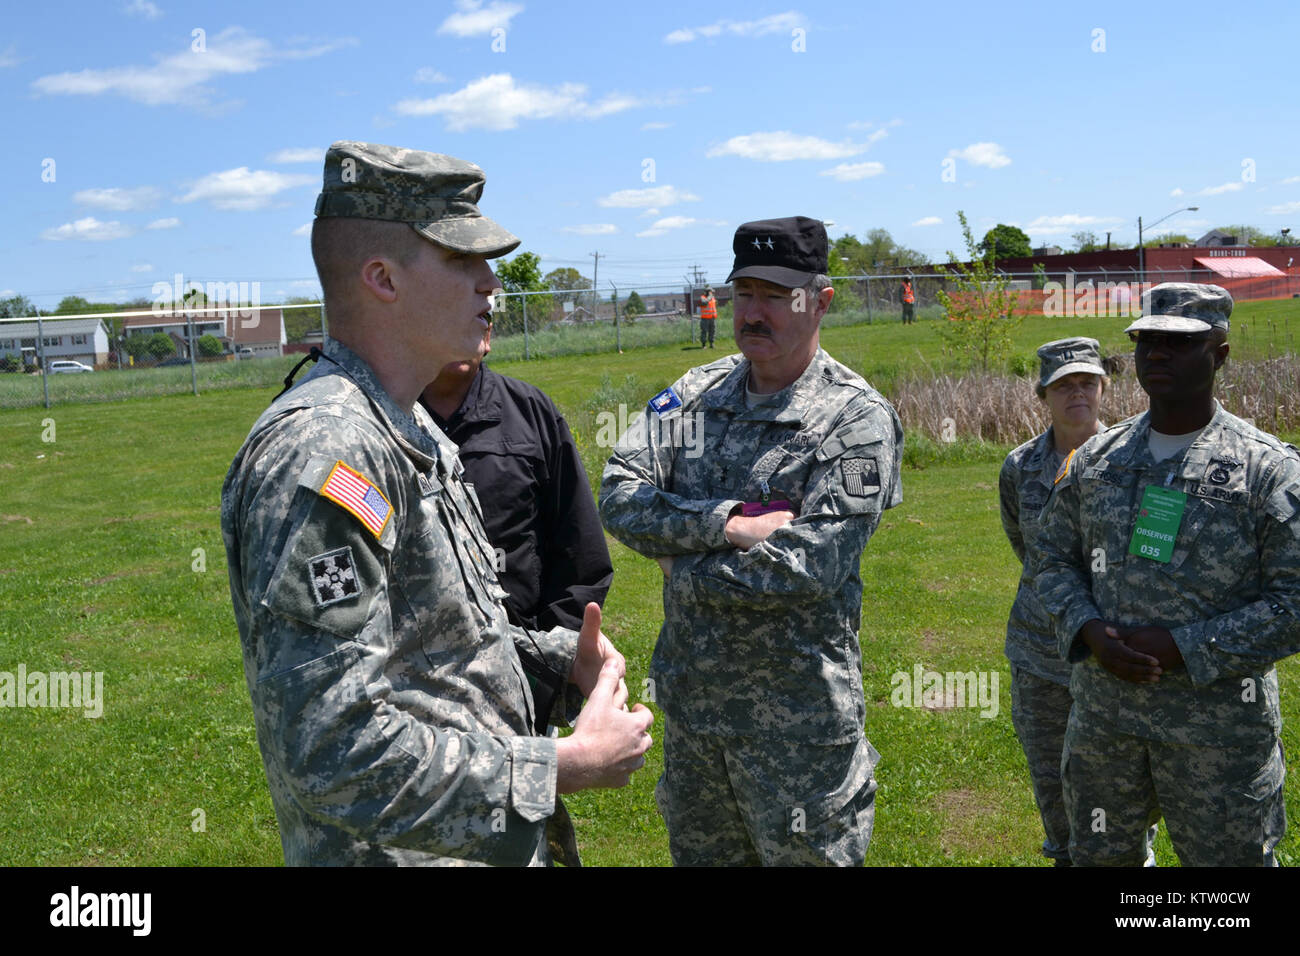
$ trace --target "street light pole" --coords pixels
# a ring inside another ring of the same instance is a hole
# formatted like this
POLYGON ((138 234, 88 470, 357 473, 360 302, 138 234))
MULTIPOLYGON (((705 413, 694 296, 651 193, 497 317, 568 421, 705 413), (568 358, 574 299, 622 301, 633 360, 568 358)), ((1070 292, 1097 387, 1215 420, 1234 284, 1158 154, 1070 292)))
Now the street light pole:
MULTIPOLYGON (((1138 216, 1139 244, 1139 282, 1145 284, 1146 280, 1145 269, 1145 262, 1143 238, 1143 226, 1142 217, 1138 216)), ((1184 211, 1198 211, 1199 207, 1185 207, 1174 211, 1158 220, 1151 225, 1155 226, 1167 219, 1184 211)))

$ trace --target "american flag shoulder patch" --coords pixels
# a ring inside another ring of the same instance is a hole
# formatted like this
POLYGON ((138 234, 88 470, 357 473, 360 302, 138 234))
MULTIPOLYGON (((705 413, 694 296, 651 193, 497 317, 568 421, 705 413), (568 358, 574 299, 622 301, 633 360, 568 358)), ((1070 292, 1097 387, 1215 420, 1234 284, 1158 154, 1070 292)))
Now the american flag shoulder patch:
POLYGON ((845 491, 849 494, 859 497, 869 497, 880 492, 880 476, 877 461, 873 458, 850 458, 841 460, 840 467, 842 480, 845 491))
POLYGON ((340 460, 335 463, 319 492, 323 496, 333 501, 354 515, 377 539, 381 537, 393 510, 390 502, 370 480, 340 460))

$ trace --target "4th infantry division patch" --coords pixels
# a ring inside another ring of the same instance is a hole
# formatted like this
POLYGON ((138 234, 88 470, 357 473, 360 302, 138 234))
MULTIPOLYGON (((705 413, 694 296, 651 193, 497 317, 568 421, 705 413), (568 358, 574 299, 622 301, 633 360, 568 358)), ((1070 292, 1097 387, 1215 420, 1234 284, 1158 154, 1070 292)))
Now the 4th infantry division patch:
POLYGON ((392 506, 380 490, 364 476, 347 466, 341 461, 337 461, 319 493, 335 502, 358 518, 366 528, 379 539, 392 513, 392 506))

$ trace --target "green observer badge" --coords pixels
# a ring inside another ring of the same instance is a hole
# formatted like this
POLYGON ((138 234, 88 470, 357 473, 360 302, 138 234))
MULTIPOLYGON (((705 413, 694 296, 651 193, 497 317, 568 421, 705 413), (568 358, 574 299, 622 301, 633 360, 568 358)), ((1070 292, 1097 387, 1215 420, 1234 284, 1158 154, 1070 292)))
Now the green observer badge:
POLYGON ((1129 546, 1129 554, 1150 559, 1162 563, 1170 562, 1187 497, 1184 492, 1160 486, 1153 485, 1145 487, 1138 519, 1129 546))

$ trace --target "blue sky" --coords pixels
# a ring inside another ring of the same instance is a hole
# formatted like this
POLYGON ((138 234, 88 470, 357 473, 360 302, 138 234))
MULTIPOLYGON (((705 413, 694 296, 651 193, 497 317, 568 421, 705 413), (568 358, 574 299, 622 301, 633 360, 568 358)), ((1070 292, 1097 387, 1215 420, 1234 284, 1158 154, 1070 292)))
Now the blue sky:
POLYGON ((1294 45, 1300 18, 1293 3, 930 4, 665 2, 623 4, 527 0, 373 5, 325 0, 310 4, 125 0, 50 2, 8 7, 0 40, 0 78, 10 144, 0 155, 5 184, 0 294, 23 293, 44 309, 71 293, 102 301, 150 294, 157 281, 258 281, 263 302, 317 292, 307 235, 325 147, 336 139, 359 139, 449 153, 481 164, 489 178, 481 207, 543 257, 544 271, 569 264, 589 276, 598 251, 601 289, 676 283, 696 264, 716 283, 727 274, 732 231, 745 220, 802 214, 832 220, 831 235, 885 227, 897 240, 938 258, 961 245, 955 211, 965 209, 978 235, 997 222, 1017 223, 1037 241, 1066 243, 1081 228, 1132 245, 1139 214, 1148 224, 1183 206, 1200 206, 1159 226, 1196 235, 1208 227, 1243 221, 1271 232, 1300 222, 1300 131, 1294 45))

